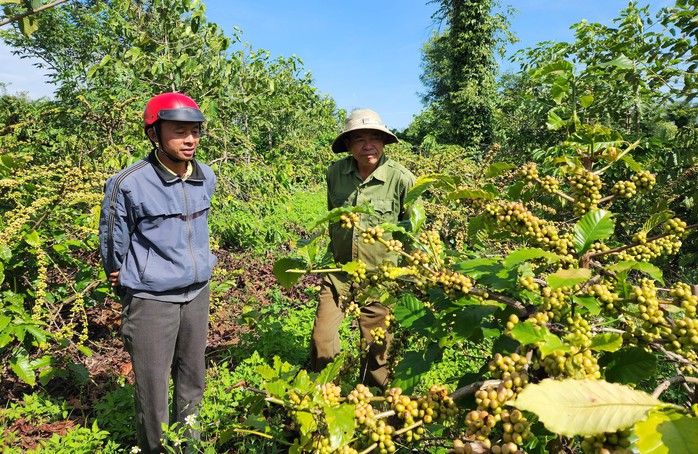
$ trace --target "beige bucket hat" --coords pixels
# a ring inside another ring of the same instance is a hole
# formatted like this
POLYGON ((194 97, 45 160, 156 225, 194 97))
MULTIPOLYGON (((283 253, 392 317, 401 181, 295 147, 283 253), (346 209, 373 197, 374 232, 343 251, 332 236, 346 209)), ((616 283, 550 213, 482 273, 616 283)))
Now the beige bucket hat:
POLYGON ((399 141, 396 135, 389 130, 375 111, 368 109, 355 109, 346 118, 343 130, 332 143, 332 148, 333 152, 338 153, 347 152, 348 150, 346 146, 345 139, 351 131, 368 129, 380 131, 386 134, 386 144, 396 143, 399 141))

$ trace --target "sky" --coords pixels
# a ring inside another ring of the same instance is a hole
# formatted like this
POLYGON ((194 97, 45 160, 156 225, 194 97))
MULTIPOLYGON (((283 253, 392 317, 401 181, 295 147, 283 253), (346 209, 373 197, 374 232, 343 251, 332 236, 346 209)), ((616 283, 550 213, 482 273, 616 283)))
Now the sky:
MULTIPOLYGON (((356 0, 350 1, 324 0, 203 0, 208 21, 218 24, 227 35, 232 35, 236 26, 242 31, 242 40, 254 48, 267 50, 273 58, 296 56, 302 60, 304 70, 311 73, 315 87, 323 94, 332 97, 339 108, 349 111, 356 108, 369 108, 377 111, 390 129, 406 128, 422 108, 421 98, 424 88, 420 80, 423 45, 439 26, 431 17, 438 6, 425 0, 356 0)), ((512 5, 519 12, 510 18, 511 29, 521 42, 507 48, 508 56, 519 49, 533 46, 542 41, 574 41, 570 26, 584 19, 610 26, 623 8, 627 6, 629 0, 500 0, 501 5, 512 5)), ((35 68, 30 61, 12 56, 9 48, 0 42, 0 82, 5 83, 8 93, 26 92, 33 98, 51 95, 54 87, 47 84, 41 71, 35 68)), ((649 5, 652 11, 669 4, 668 0, 639 1, 639 6, 649 5)), ((516 70, 511 64, 503 61, 502 68, 516 70)))

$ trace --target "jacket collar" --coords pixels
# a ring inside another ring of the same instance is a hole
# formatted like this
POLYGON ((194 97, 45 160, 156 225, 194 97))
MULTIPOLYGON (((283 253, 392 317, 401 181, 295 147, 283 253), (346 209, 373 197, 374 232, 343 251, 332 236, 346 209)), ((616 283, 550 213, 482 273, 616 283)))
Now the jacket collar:
MULTIPOLYGON (((177 175, 173 174, 163 167, 163 165, 159 163, 157 158, 155 155, 155 149, 145 158, 150 163, 157 174, 165 183, 173 183, 181 178, 177 175)), ((192 172, 186 181, 198 182, 202 182, 206 180, 205 176, 197 161, 194 159, 191 161, 193 168, 192 172)))

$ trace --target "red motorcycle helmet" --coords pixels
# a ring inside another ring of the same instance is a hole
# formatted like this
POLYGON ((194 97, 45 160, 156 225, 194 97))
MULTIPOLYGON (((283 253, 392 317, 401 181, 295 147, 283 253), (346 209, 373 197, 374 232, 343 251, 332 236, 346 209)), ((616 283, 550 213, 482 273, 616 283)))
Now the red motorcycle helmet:
POLYGON ((152 127, 160 120, 171 121, 194 122, 202 123, 206 120, 195 101, 187 96, 180 93, 164 93, 155 96, 148 101, 143 114, 145 131, 152 127))

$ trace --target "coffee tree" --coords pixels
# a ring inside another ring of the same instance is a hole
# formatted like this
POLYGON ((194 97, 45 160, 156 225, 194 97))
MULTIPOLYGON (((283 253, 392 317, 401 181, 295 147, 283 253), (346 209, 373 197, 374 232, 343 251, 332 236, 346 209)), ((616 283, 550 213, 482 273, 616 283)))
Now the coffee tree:
POLYGON ((695 385, 698 362, 695 351, 698 340, 697 297, 688 282, 665 282, 661 268, 651 262, 663 256, 679 253, 683 239, 696 227, 664 208, 640 214, 613 210, 617 206, 627 209, 627 200, 649 196, 656 183, 654 176, 631 158, 639 143, 626 143, 618 134, 601 127, 582 126, 561 146, 568 151, 556 169, 539 169, 533 162, 515 170, 495 162, 485 172, 492 177, 473 188, 463 176, 436 174, 421 177, 407 199, 410 204, 430 194, 443 194, 442 204, 460 199, 463 208, 480 214, 470 219, 467 235, 472 245, 462 251, 449 250, 444 239, 418 214, 409 223, 362 229, 357 220, 371 210, 370 206, 333 210, 318 223, 339 222, 346 228, 358 229, 364 241, 380 243, 403 256, 401 263, 368 270, 362 262, 322 267, 317 238, 300 244, 296 256, 279 260, 274 270, 281 283, 289 287, 307 272, 346 272, 355 283, 346 310, 350 316, 370 297, 392 307, 385 329, 407 334, 421 350, 402 353, 394 369, 393 388, 377 396, 361 385, 354 387, 342 382, 342 367, 355 363, 342 356, 319 376, 281 366, 264 371, 266 400, 284 407, 294 438, 291 444, 296 452, 392 452, 402 445, 464 453, 562 452, 580 448, 583 452, 646 452, 654 442, 673 452, 686 452, 682 446, 695 446, 698 420, 689 402, 665 402, 659 399, 669 384, 680 382, 695 385), (441 358, 445 347, 468 340, 480 342, 492 351, 476 373, 464 373, 456 390, 435 384, 426 395, 412 395, 418 382, 441 358), (645 383, 650 380, 667 379, 652 394, 645 383), (659 364, 669 364, 673 373, 659 373, 659 364), (636 228, 633 232, 620 231, 618 224, 636 228))

